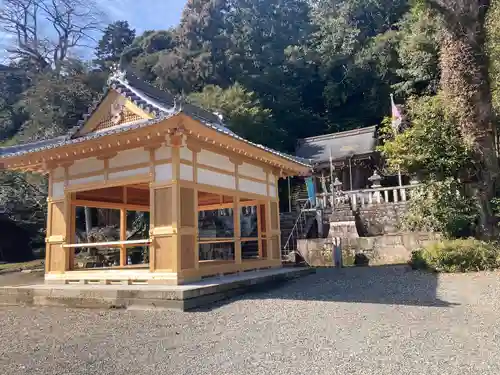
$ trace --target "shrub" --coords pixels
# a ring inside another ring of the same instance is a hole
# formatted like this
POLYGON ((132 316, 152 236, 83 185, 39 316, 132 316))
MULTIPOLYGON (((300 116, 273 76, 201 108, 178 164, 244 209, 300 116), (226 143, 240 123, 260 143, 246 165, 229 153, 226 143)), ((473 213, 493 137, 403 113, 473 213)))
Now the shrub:
POLYGON ((477 205, 474 199, 466 196, 461 190, 461 184, 456 180, 452 178, 448 178, 442 181, 430 181, 424 184, 413 192, 409 203, 408 210, 402 222, 402 229, 410 231, 423 231, 440 232, 447 238, 468 237, 474 235, 478 214, 477 205))
POLYGON ((496 269, 500 267, 500 261, 499 244, 492 242, 486 242, 477 240, 472 239, 463 239, 447 240, 429 245, 412 253, 412 257, 410 263, 413 269, 429 269, 438 272, 467 272, 496 269))

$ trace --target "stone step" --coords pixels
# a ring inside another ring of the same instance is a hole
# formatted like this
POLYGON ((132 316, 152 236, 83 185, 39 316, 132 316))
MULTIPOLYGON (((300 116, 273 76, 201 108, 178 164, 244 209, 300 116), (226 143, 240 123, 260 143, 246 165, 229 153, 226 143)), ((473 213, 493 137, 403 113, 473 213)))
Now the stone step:
POLYGON ((89 285, 81 284, 53 285, 43 284, 27 286, 0 287, 0 305, 56 306, 68 308, 116 308, 139 309, 173 309, 183 311, 206 305, 257 289, 266 290, 271 287, 281 285, 283 281, 305 276, 316 271, 310 268, 275 268, 219 277, 208 278, 200 282, 180 286, 156 285, 89 285))

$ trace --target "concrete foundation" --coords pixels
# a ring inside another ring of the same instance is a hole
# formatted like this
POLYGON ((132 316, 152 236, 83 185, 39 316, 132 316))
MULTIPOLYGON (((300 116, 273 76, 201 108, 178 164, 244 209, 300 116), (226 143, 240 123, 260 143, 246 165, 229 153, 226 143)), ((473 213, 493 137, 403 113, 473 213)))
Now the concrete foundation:
POLYGON ((251 291, 268 289, 290 279, 301 277, 314 272, 314 269, 306 268, 281 268, 247 272, 215 278, 208 278, 200 282, 184 285, 99 285, 79 284, 51 285, 43 284, 24 286, 12 286, 0 288, 0 305, 14 305, 57 306, 75 308, 92 308, 171 309, 184 311, 206 305, 251 291))

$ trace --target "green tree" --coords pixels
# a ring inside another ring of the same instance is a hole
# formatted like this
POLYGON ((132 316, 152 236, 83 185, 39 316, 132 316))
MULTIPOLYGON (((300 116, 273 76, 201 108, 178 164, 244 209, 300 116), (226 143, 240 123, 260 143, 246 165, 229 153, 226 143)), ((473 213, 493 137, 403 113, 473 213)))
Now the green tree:
POLYGON ((263 108, 256 98, 254 93, 246 90, 240 84, 236 84, 226 89, 212 85, 205 86, 201 92, 190 94, 188 98, 193 103, 213 112, 219 113, 223 118, 225 123, 232 131, 245 138, 258 143, 266 142, 269 146, 280 147, 280 141, 279 132, 276 130, 270 110, 263 108), (274 139, 274 144, 269 145, 269 139, 274 139))
POLYGON ((423 7, 418 3, 399 21, 398 45, 397 50, 399 62, 401 67, 397 69, 397 73, 400 78, 399 82, 395 83, 393 87, 398 95, 407 97, 410 95, 433 95, 437 93, 439 86, 439 32, 441 25, 434 13, 423 7))
POLYGON ((389 108, 389 97, 391 86, 402 79, 396 74, 399 66, 397 51, 398 43, 397 24, 409 8, 408 0, 344 0, 340 1, 324 0, 315 0, 313 6, 312 18, 317 30, 313 36, 313 45, 319 57, 321 69, 326 83, 323 94, 328 115, 327 119, 330 131, 344 130, 379 123, 389 108))
POLYGON ((308 46, 310 37, 314 28, 309 15, 310 9, 307 1, 297 0, 260 0, 256 1, 242 0, 233 0, 226 18, 228 34, 231 42, 227 60, 228 64, 227 70, 232 80, 240 83, 249 90, 255 93, 264 107, 271 109, 277 126, 281 130, 284 150, 293 151, 298 138, 320 134, 326 130, 323 118, 325 111, 324 102, 321 95, 324 83, 319 71, 318 62, 313 59, 314 51, 308 46))
POLYGON ((227 0, 188 0, 183 12, 180 23, 175 32, 176 45, 173 50, 159 55, 158 60, 153 70, 157 77, 157 84, 178 93, 189 93, 200 89, 207 84, 221 84, 225 86, 229 83, 227 76, 224 72, 225 62, 225 54, 227 47, 226 38, 224 34, 224 16, 227 10, 227 0))
POLYGON ((426 4, 438 15, 443 23, 440 42, 440 58, 439 62, 441 71, 440 85, 448 108, 452 111, 463 138, 472 150, 477 171, 476 176, 476 195, 480 208, 480 222, 479 231, 484 238, 492 238, 496 232, 496 222, 491 203, 496 194, 499 187, 499 180, 500 170, 495 146, 491 90, 489 78, 489 66, 487 57, 486 34, 487 13, 490 7, 490 0, 426 0, 426 4))
POLYGON ((500 114, 500 25, 498 21, 500 18, 500 1, 496 0, 493 0, 491 7, 488 13, 487 26, 487 44, 490 66, 489 65, 490 80, 492 87, 492 102, 497 118, 500 114))
POLYGON ((102 37, 99 41, 96 50, 96 63, 104 70, 108 70, 111 65, 119 62, 123 53, 128 46, 131 45, 135 38, 135 30, 131 29, 127 21, 117 21, 107 26, 102 37))
POLYGON ((406 104, 407 111, 412 125, 403 132, 395 135, 391 126, 391 120, 386 118, 381 132, 383 143, 379 148, 390 172, 395 172, 400 168, 402 172, 412 175, 418 174, 421 180, 440 180, 451 177, 468 181, 475 177, 475 167, 473 163, 473 153, 461 136, 460 130, 456 126, 456 119, 452 111, 448 109, 442 94, 431 97, 412 98, 406 104))
POLYGON ((477 201, 471 195, 466 185, 476 179, 477 167, 474 162, 473 151, 465 141, 456 125, 457 120, 453 111, 448 108, 443 94, 439 93, 435 96, 412 98, 407 104, 407 111, 411 121, 411 126, 403 132, 395 135, 391 126, 390 119, 386 119, 382 131, 384 143, 379 149, 387 163, 387 168, 393 172, 400 169, 405 173, 418 176, 423 185, 418 190, 413 190, 407 213, 402 223, 405 230, 436 231, 450 237, 474 236, 478 218, 477 201))
POLYGON ((122 65, 131 66, 139 77, 149 82, 155 82, 158 78, 153 70, 161 55, 167 53, 173 49, 176 44, 175 39, 175 32, 171 28, 170 30, 148 31, 137 37, 130 46, 126 48, 122 55, 122 65))

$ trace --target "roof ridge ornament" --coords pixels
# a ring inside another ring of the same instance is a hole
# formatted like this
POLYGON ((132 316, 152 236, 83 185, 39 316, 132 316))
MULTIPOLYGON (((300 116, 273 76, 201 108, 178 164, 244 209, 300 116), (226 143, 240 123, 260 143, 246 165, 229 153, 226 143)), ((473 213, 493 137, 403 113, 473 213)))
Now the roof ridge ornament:
POLYGON ((128 80, 126 78, 126 71, 122 69, 119 63, 116 63, 111 66, 110 71, 111 69, 111 73, 108 79, 108 84, 110 84, 112 80, 117 80, 124 83, 128 84, 128 80))
POLYGON ((223 123, 224 121, 224 116, 218 111, 214 111, 213 114, 218 117, 221 122, 223 123))

